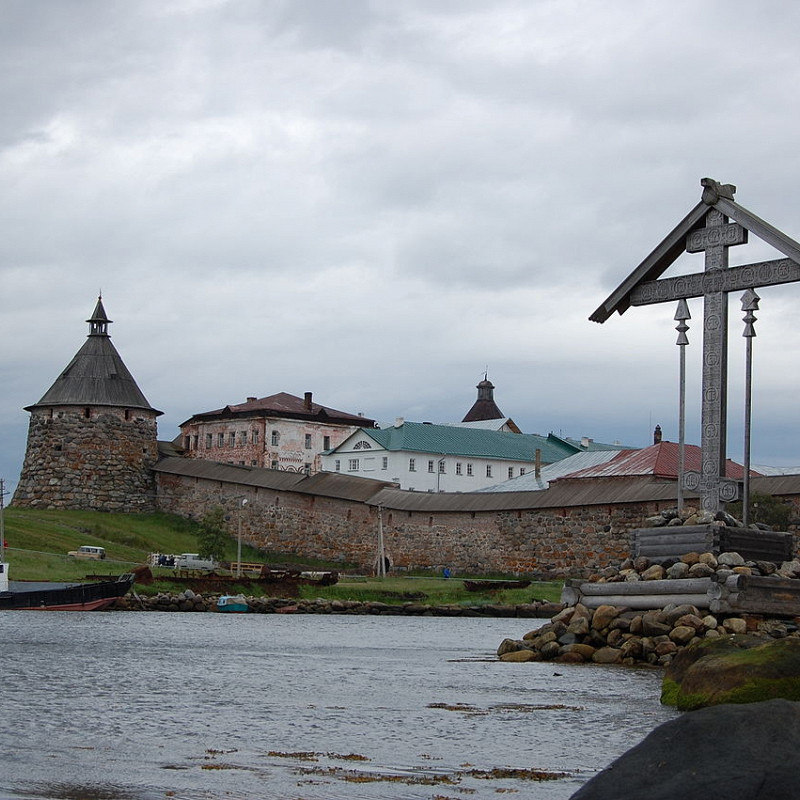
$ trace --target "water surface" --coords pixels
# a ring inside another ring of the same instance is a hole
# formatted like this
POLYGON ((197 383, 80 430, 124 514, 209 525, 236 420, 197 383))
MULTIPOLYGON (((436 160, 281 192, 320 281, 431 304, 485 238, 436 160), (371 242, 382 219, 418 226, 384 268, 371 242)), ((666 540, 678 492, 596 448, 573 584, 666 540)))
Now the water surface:
POLYGON ((0 683, 4 723, 0 728, 0 798, 142 800, 169 797, 185 800, 380 798, 496 798, 500 793, 555 800, 570 797, 583 782, 675 713, 659 705, 660 673, 626 668, 498 662, 494 653, 503 637, 518 638, 537 621, 509 619, 219 614, 20 612, 0 612, 0 683), (554 781, 534 781, 531 770, 567 775, 554 781))

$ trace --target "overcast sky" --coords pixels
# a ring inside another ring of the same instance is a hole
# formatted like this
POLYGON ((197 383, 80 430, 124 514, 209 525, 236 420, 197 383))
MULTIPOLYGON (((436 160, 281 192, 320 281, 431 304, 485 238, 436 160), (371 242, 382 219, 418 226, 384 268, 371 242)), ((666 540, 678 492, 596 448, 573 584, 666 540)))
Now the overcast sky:
MULTIPOLYGON (((658 422, 666 439, 677 440, 679 354, 673 304, 631 309, 599 326, 589 315, 700 199, 702 176, 737 184, 736 201, 798 240, 800 4, 748 0, 591 2, 513 0, 4 0, 0 5, 0 216, 0 382, 0 474, 13 491, 24 453, 29 406, 40 398, 83 343, 99 290, 111 320, 111 338, 151 404, 161 410, 159 437, 172 440, 190 414, 284 391, 381 420, 460 421, 486 368, 500 408, 524 430, 646 446, 658 422)), ((800 393, 800 284, 763 289, 754 345, 753 463, 800 464, 797 398, 800 393)), ((730 296, 730 456, 741 460, 744 354, 739 296, 730 296)), ((702 303, 690 301, 687 439, 699 443, 699 373, 702 303)), ((751 237, 751 244, 731 249, 732 265, 778 256, 751 237)), ((701 255, 684 255, 667 275, 702 269, 701 255)))

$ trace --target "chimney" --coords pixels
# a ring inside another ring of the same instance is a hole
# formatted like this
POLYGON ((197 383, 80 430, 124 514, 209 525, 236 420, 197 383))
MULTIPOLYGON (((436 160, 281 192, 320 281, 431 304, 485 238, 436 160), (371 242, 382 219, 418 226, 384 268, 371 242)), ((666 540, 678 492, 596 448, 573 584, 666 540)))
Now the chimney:
POLYGON ((534 473, 536 478, 540 477, 541 467, 541 448, 536 448, 535 453, 535 460, 534 473))
POLYGON ((248 402, 248 403, 256 401, 257 398, 253 396, 249 396, 246 398, 246 402, 248 402))
POLYGON ((584 435, 581 439, 581 446, 583 447, 587 447, 590 445, 589 444, 593 443, 593 439, 585 436, 584 435))
POLYGON ((661 443, 662 439, 662 431, 660 425, 657 424, 655 427, 653 437, 653 445, 661 443))
POLYGON ((304 392, 304 410, 311 410, 312 406, 312 392, 304 392))
POLYGON ((397 428, 401 427, 404 423, 404 418, 402 417, 396 417, 394 424, 394 427, 397 428))

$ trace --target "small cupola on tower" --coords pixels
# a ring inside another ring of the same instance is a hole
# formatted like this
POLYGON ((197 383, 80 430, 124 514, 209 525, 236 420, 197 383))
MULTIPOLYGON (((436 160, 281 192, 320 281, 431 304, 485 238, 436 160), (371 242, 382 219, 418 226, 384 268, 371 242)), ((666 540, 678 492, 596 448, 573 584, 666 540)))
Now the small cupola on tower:
POLYGON ((103 306, 102 300, 102 296, 99 296, 95 309, 92 315, 87 321, 90 325, 90 336, 99 335, 105 336, 108 335, 108 326, 112 321, 108 319, 107 315, 103 306))
POLYGON ((112 343, 108 333, 109 319, 99 298, 89 320, 90 332, 84 344, 39 401, 25 409, 31 413, 25 459, 13 505, 46 508, 83 508, 112 511, 155 511, 155 487, 152 469, 158 457, 156 419, 162 413, 150 405, 112 343))
POLYGON ((505 415, 501 411, 495 402, 493 394, 495 387, 488 379, 488 375, 486 372, 483 378, 476 387, 478 392, 476 401, 461 422, 474 422, 486 420, 503 419, 505 415))

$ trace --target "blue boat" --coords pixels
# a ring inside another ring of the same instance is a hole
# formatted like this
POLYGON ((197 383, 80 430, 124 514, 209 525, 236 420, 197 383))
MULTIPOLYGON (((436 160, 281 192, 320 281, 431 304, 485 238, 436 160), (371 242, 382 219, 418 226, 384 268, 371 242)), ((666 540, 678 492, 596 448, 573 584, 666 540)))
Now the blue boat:
POLYGON ((246 613, 249 608, 246 598, 241 594, 237 595, 221 595, 217 602, 217 610, 221 612, 232 613, 246 613))

